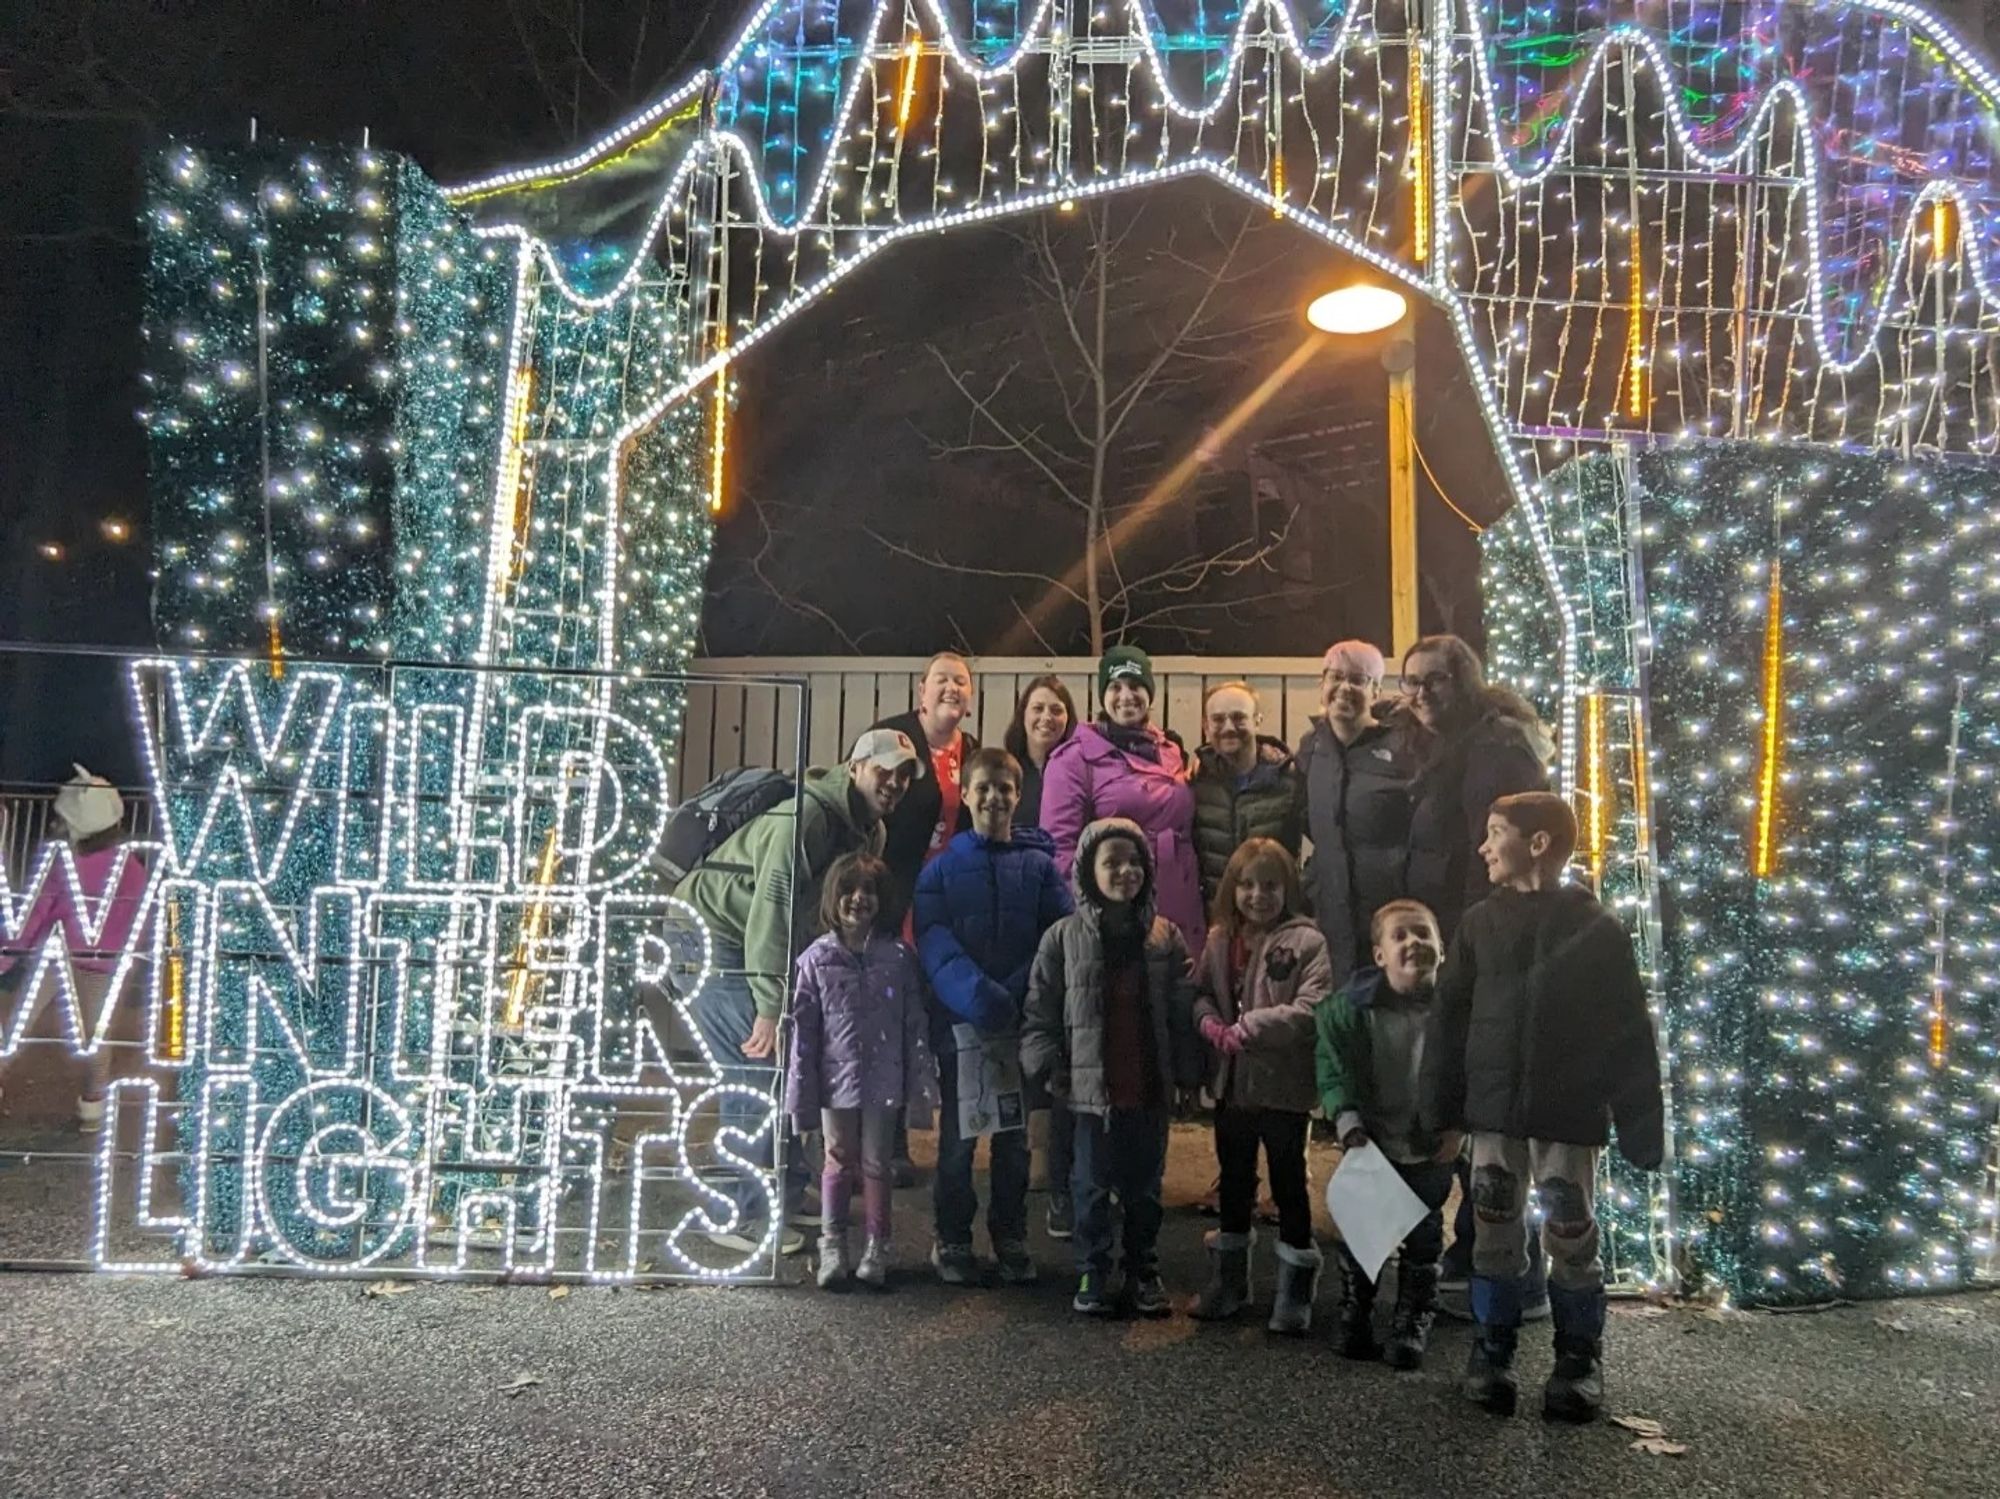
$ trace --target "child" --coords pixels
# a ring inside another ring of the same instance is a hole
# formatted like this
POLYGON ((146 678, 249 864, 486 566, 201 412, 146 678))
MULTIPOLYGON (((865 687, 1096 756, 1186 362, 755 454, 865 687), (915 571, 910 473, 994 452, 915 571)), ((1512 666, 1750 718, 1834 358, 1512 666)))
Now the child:
MULTIPOLYGON (((121 954, 134 944, 134 926, 146 901, 147 870, 137 853, 125 847, 121 830, 125 809, 119 793, 108 782, 76 764, 74 777, 57 792, 52 806, 73 848, 79 892, 90 899, 90 910, 79 911, 70 896, 70 885, 52 868, 34 906, 24 917, 19 936, 0 952, 0 974, 20 967, 19 978, 26 979, 44 942, 58 927, 64 932, 80 1011, 89 1034, 78 1045, 105 1029, 104 1007, 117 1001, 109 988, 121 954), (85 934, 88 920, 102 920, 93 940, 85 934)), ((102 1127, 111 1067, 108 1043, 99 1043, 88 1060, 85 1086, 77 1104, 79 1130, 96 1134, 102 1127)), ((25 1036, 33 1017, 17 1017, 16 1027, 25 1036)), ((50 974, 42 979, 44 994, 61 981, 50 974)), ((36 1005, 39 995, 29 993, 20 1002, 36 1005)))
POLYGON ((1464 916, 1438 984, 1436 1038, 1426 1049, 1423 1115, 1431 1129, 1471 1131, 1475 1234, 1471 1299, 1478 1330, 1464 1380, 1464 1394, 1497 1414, 1512 1414, 1517 1400, 1514 1361, 1529 1243, 1527 1192, 1531 1181, 1544 1211, 1556 1358, 1544 1395, 1544 1417, 1582 1422, 1596 1418, 1603 1400, 1601 1349, 1606 1307, 1593 1193, 1598 1157, 1615 1119, 1621 1153, 1644 1171, 1660 1168, 1664 1152, 1660 1062, 1645 989, 1627 931, 1586 889, 1560 882, 1578 832, 1575 817, 1562 797, 1532 791, 1500 798, 1490 807, 1481 854, 1495 892, 1464 916))
POLYGON ((1361 968, 1318 1013, 1316 1059, 1321 1104, 1345 1150, 1374 1142, 1429 1211, 1399 1247, 1397 1297, 1386 1349, 1373 1336, 1375 1288, 1343 1243, 1341 1251, 1345 1285, 1342 1321, 1342 1352, 1351 1359, 1382 1357, 1399 1370, 1420 1370, 1436 1305, 1443 1232, 1442 1208, 1449 1196, 1462 1139, 1455 1131, 1434 1142, 1419 1124, 1419 1079, 1442 945, 1435 916, 1421 902, 1399 898, 1382 905, 1371 918, 1370 937, 1375 966, 1361 968))
POLYGON ((1149 844, 1138 823, 1115 817, 1092 822, 1079 837, 1073 875, 1078 909, 1045 934, 1033 963, 1022 1042, 1023 1068, 1067 1103, 1075 1116, 1074 1166, 1075 1244, 1080 1277, 1072 1306, 1080 1315, 1107 1316, 1117 1309, 1109 1288, 1112 1248, 1112 1194, 1117 1193, 1123 1212, 1124 1299, 1142 1316, 1165 1317, 1171 1309, 1157 1270, 1156 1243, 1162 1220, 1161 1195, 1170 1110, 1197 1083, 1198 1059, 1192 1021, 1193 990, 1185 938, 1172 923, 1154 914, 1155 869, 1149 844))
MULTIPOLYGON (((1005 750, 986 747, 971 755, 963 768, 963 800, 971 815, 972 830, 959 833, 919 874, 914 904, 918 945, 934 996, 933 1045, 941 1064, 942 1113, 934 1194, 936 1235, 932 1258, 940 1279, 950 1285, 974 1284, 981 1278, 971 1238, 978 1205, 972 1174, 979 1135, 967 1136, 960 1128, 957 1059, 962 1044, 975 1047, 1000 1038, 1009 1063, 1018 1066, 1018 1033, 1030 968, 1043 932, 1071 911, 1071 900, 1054 866, 1052 841, 1038 829, 1013 827, 1023 777, 1019 762, 1005 750)), ((1026 1245, 1029 1151, 1025 1117, 990 1134, 991 1179, 987 1221, 1000 1276, 1008 1284, 1032 1284, 1038 1275, 1026 1245)))
POLYGON ((826 930, 799 958, 791 1016, 793 1035, 787 1075, 788 1110, 800 1135, 818 1126, 824 1133, 823 1212, 818 1283, 824 1289, 842 1289, 849 1274, 875 1290, 886 1285, 891 1238, 892 1160, 896 1128, 906 1104, 930 1099, 932 1065, 926 1043, 922 976, 913 953, 888 932, 892 878, 885 863, 868 853, 849 853, 832 864, 823 885, 820 915, 826 930), (852 1190, 858 1165, 864 1200, 866 1247, 858 1265, 852 1262, 847 1238, 852 1190))
POLYGON ((1314 1013, 1333 987, 1327 944, 1315 923, 1303 914, 1298 866, 1285 848, 1272 838, 1251 838, 1229 858, 1218 885, 1192 1014, 1201 1035, 1215 1053, 1208 1090, 1215 1101, 1215 1146, 1220 1172, 1220 1227, 1208 1237, 1213 1277, 1194 1308, 1196 1318, 1220 1320, 1235 1316, 1249 1300, 1249 1256, 1261 1144, 1279 1214, 1278 1285, 1268 1330, 1300 1336, 1309 1330, 1321 1254, 1314 1242, 1306 1160, 1310 1113, 1316 1102, 1312 1044, 1314 1013))

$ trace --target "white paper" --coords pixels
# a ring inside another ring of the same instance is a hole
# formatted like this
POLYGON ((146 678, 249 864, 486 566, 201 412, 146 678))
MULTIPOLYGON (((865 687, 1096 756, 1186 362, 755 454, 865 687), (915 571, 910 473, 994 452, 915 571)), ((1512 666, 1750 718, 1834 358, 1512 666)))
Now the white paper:
POLYGON ((1349 1251, 1373 1283, 1378 1279, 1381 1267, 1429 1211, 1379 1148, 1372 1142, 1346 1152, 1329 1182, 1326 1195, 1328 1209, 1349 1251))
POLYGON ((985 1037, 973 1026, 960 1023, 952 1027, 956 1056, 958 1127, 962 1140, 1026 1128, 1026 1113, 1017 1034, 985 1037))

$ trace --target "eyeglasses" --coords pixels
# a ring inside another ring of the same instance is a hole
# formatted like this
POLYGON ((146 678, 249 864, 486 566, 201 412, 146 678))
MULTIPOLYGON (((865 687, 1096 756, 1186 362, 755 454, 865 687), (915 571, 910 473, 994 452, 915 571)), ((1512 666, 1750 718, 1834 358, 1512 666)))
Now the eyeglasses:
POLYGON ((1322 681, 1328 685, 1346 685, 1358 688, 1364 688, 1376 685, 1377 679, 1363 672, 1344 672, 1330 669, 1322 672, 1322 681))
POLYGON ((1442 696, 1444 691, 1454 685, 1454 678, 1448 672, 1434 672, 1421 677, 1404 679, 1405 690, 1413 697, 1422 695, 1435 696, 1442 696))

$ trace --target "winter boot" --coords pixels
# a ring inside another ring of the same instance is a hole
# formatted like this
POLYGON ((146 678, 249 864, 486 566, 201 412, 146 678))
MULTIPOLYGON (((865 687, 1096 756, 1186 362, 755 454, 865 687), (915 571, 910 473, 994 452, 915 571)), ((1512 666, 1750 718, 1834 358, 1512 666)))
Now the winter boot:
POLYGON ((889 1262, 889 1246, 881 1239, 869 1237, 863 1255, 854 1272, 855 1279, 872 1290, 882 1291, 887 1286, 889 1262))
POLYGON ((1602 1339, 1605 1320, 1605 1297, 1602 1289, 1576 1290, 1553 1284, 1549 1288, 1557 1362, 1545 1386, 1543 1418, 1582 1424, 1598 1419, 1603 1402, 1602 1339))
POLYGON ((1318 1274, 1324 1259, 1317 1248, 1300 1249, 1281 1243, 1277 1246, 1278 1264, 1278 1287, 1268 1327, 1271 1332, 1295 1336, 1303 1335, 1310 1331, 1318 1274))
POLYGON ((1399 1265, 1398 1290, 1390 1335, 1384 1353, 1385 1361, 1397 1370, 1412 1371, 1421 1369, 1436 1308, 1438 1273, 1436 1265, 1416 1265, 1405 1262, 1399 1265))
POLYGON ((1211 1260, 1211 1278, 1197 1299, 1191 1313, 1197 1320, 1227 1320, 1236 1316, 1250 1301, 1250 1255, 1254 1242, 1253 1234, 1230 1234, 1217 1231, 1207 1234, 1204 1241, 1211 1260))
POLYGON ((845 1230, 829 1229, 820 1235, 817 1283, 821 1289, 846 1289, 853 1267, 845 1230))
POLYGON ((1518 1341, 1521 1307, 1522 1282, 1475 1275, 1470 1282, 1470 1300, 1478 1327, 1462 1383, 1462 1391, 1468 1399, 1496 1415, 1513 1416, 1518 1403, 1518 1385, 1513 1366, 1518 1341))
POLYGON ((1381 1356, 1382 1350, 1374 1335, 1374 1317, 1377 1289, 1343 1243, 1341 1250, 1343 1293, 1340 1327, 1340 1346, 1343 1356, 1358 1361, 1372 1361, 1381 1356))

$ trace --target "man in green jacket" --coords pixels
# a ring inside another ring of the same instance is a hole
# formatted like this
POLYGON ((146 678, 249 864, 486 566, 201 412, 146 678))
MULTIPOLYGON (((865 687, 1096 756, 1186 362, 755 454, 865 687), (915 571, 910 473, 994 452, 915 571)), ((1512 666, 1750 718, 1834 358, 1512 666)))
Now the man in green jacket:
MULTIPOLYGON (((710 967, 704 984, 688 1006, 691 1018, 726 1080, 764 1092, 773 1087, 780 1017, 784 1012, 793 957, 813 940, 822 884, 833 861, 852 851, 882 852, 884 823, 922 772, 922 760, 907 734, 877 728, 861 735, 844 767, 807 770, 796 796, 749 820, 702 861, 675 890, 707 926, 711 941, 710 967)), ((736 1204, 736 1221, 712 1236, 719 1244, 749 1254, 765 1239, 771 1209, 760 1176, 737 1173, 712 1185, 736 1204)), ((767 1170, 782 1112, 745 1093, 730 1093, 717 1109, 719 1124, 757 1139, 747 1154, 767 1170)), ((807 1178, 798 1151, 788 1152, 783 1207, 795 1210, 807 1178)), ((794 1253, 803 1241, 787 1230, 779 1241, 785 1253, 794 1253)))
POLYGON ((1232 855, 1251 837, 1275 839, 1295 860, 1299 859, 1306 818, 1305 783, 1288 747, 1279 739, 1257 733, 1262 705, 1249 683, 1235 680, 1212 689, 1204 706, 1204 739, 1190 782, 1195 798, 1194 835, 1204 901, 1211 901, 1232 855))

